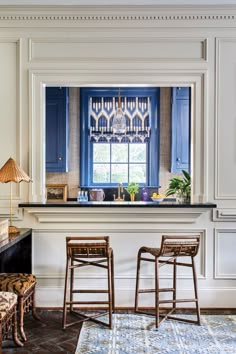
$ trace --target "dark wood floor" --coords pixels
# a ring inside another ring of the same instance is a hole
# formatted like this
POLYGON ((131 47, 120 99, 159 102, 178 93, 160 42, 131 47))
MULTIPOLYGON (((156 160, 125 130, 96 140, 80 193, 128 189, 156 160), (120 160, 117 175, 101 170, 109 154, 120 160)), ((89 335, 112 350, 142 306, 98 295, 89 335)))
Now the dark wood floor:
MULTIPOLYGON (((25 314, 25 330, 28 340, 24 345, 24 347, 16 347, 14 343, 11 340, 3 342, 3 354, 8 354, 18 353, 22 354, 35 353, 40 354, 55 353, 66 354, 75 353, 76 348, 79 335, 80 334, 81 324, 77 324, 67 328, 66 330, 62 330, 62 311, 50 310, 36 310, 42 320, 37 322, 30 314, 25 314)), ((236 309, 226 310, 227 309, 221 310, 212 309, 210 310, 201 310, 201 314, 236 314, 236 309)), ((116 310, 117 313, 133 313, 133 310, 116 310)), ((180 312, 191 313, 191 311, 183 311, 180 312)), ((70 321, 69 315, 68 313, 68 321, 70 321)))
POLYGON ((75 351, 81 327, 81 324, 77 324, 67 328, 66 330, 62 330, 62 311, 52 311, 46 310, 42 311, 37 311, 42 321, 37 321, 29 314, 25 314, 25 324, 24 326, 28 341, 24 343, 24 347, 17 347, 11 340, 3 341, 3 354, 8 354, 19 353, 23 354, 34 353, 40 354, 55 353, 66 354, 75 353, 75 351))

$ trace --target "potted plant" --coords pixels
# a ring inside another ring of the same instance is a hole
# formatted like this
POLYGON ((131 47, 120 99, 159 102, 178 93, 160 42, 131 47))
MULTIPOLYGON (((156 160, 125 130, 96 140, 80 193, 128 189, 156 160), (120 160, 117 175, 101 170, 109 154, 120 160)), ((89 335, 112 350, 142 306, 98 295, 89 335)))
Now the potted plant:
POLYGON ((133 201, 135 200, 135 194, 138 193, 139 189, 139 184, 134 182, 129 182, 127 187, 126 189, 127 191, 130 195, 130 200, 133 201))
POLYGON ((190 202, 191 192, 191 178, 190 174, 187 171, 183 170, 182 171, 183 176, 179 176, 173 177, 170 181, 169 186, 166 192, 166 196, 175 195, 176 197, 177 202, 190 202))

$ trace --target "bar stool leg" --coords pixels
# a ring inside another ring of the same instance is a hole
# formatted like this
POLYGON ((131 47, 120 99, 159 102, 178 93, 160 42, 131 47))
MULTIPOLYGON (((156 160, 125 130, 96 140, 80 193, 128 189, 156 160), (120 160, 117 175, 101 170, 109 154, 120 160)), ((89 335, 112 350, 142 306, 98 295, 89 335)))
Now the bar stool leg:
POLYGON ((41 320, 37 313, 36 313, 35 298, 35 291, 34 289, 32 296, 32 314, 35 319, 40 321, 41 320))
POLYGON ((200 325, 201 325, 200 312, 199 304, 198 301, 198 297, 197 282, 197 278, 194 259, 195 258, 191 257, 192 263, 193 279, 194 287, 194 291, 196 302, 197 319, 197 324, 200 325))
POLYGON ((176 308, 176 297, 177 281, 177 272, 176 261, 176 257, 173 262, 173 302, 172 306, 173 312, 176 308))
POLYGON ((70 312, 74 311, 73 310, 73 300, 74 296, 73 292, 74 286, 74 262, 72 258, 71 257, 70 268, 70 312))
POLYGON ((23 340, 25 341, 27 340, 24 330, 24 308, 23 297, 18 295, 19 313, 19 320, 20 334, 23 340))
POLYGON ((64 330, 66 327, 66 316, 67 312, 66 301, 67 294, 68 278, 69 264, 69 260, 67 256, 66 267, 65 281, 64 294, 63 311, 63 315, 62 326, 64 330))
POLYGON ((138 310, 138 301, 139 287, 140 275, 141 259, 141 254, 142 253, 138 252, 137 260, 136 277, 136 282, 135 299, 135 312, 139 311, 138 310))
POLYGON ((17 333, 17 317, 16 308, 15 308, 12 320, 13 324, 12 335, 13 340, 16 344, 17 345, 21 347, 25 345, 19 340, 17 333))
POLYGON ((107 264, 107 272, 108 288, 108 292, 109 310, 109 328, 112 328, 112 319, 113 301, 113 296, 112 277, 111 279, 112 273, 112 260, 111 255, 108 255, 107 264))
POLYGON ((160 316, 159 299, 159 262, 157 257, 155 257, 155 301, 156 323, 156 328, 158 328, 160 324, 160 316))
POLYGON ((3 342, 2 335, 2 326, 0 323, 0 354, 2 354, 2 340, 3 342))
POLYGON ((113 251, 111 251, 111 277, 112 287, 111 285, 112 289, 112 310, 114 313, 115 309, 115 293, 114 278, 114 260, 113 251))

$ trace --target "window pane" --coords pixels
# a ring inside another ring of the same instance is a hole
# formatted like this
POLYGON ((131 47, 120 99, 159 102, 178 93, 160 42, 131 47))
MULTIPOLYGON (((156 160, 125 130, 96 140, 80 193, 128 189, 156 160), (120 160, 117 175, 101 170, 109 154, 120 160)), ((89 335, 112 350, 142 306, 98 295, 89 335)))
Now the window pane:
POLYGON ((108 164, 94 164, 93 167, 93 183, 110 183, 110 165, 108 164))
POLYGON ((146 183, 146 164, 131 164, 129 167, 129 180, 138 183, 146 183))
POLYGON ((128 181, 128 164, 112 164, 111 167, 111 183, 118 183, 122 182, 123 183, 127 183, 128 181))
POLYGON ((142 143, 138 144, 134 143, 136 144, 130 144, 130 162, 146 162, 146 143, 142 143))
POLYGON ((96 162, 109 162, 110 160, 110 146, 109 144, 95 143, 93 145, 93 161, 96 162))
POLYGON ((128 162, 128 144, 118 143, 120 144, 112 144, 111 149, 112 149, 112 153, 111 162, 128 162))

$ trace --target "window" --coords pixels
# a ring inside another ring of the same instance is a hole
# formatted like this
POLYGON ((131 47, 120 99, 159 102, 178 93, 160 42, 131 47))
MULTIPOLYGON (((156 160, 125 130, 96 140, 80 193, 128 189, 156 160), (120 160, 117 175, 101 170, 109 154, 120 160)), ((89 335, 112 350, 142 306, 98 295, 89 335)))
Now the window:
POLYGON ((132 181, 143 184, 147 182, 147 160, 146 156, 147 152, 147 143, 102 143, 93 143, 93 157, 92 178, 94 184, 105 183, 109 184, 122 182, 125 183, 132 181))
POLYGON ((124 88, 120 89, 121 101, 121 106, 126 118, 127 130, 125 134, 113 134, 111 127, 118 100, 118 88, 82 88, 81 91, 81 159, 81 175, 80 177, 82 186, 109 186, 116 185, 120 182, 126 184, 131 181, 135 181, 141 185, 145 184, 150 185, 159 185, 159 115, 159 89, 155 88, 124 88))

